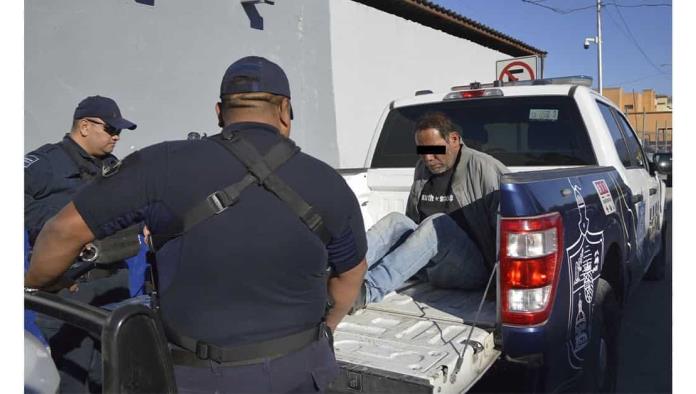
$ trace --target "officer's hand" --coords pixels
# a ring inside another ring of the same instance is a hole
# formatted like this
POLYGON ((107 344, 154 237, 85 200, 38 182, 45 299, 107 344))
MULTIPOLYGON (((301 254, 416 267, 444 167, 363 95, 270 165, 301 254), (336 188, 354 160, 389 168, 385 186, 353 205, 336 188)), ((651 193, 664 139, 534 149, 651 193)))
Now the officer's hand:
POLYGON ((332 333, 335 332, 337 324, 341 321, 336 321, 333 319, 329 320, 328 318, 326 321, 326 324, 330 329, 332 333))
POLYGON ((78 285, 71 279, 65 276, 63 276, 56 281, 45 287, 41 288, 41 290, 52 293, 56 293, 65 288, 69 288, 70 291, 74 293, 78 290, 78 285))

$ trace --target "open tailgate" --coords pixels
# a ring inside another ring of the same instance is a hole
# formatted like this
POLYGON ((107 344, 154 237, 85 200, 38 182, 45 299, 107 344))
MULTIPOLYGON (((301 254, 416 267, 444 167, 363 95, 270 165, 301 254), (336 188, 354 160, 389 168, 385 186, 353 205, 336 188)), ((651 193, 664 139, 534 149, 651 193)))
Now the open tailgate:
POLYGON ((475 328, 455 380, 451 381, 459 353, 464 349, 471 325, 463 323, 463 318, 447 311, 457 310, 456 303, 469 302, 460 292, 435 289, 424 283, 411 287, 408 291, 390 294, 380 303, 371 304, 365 309, 345 318, 337 327, 334 345, 337 359, 341 368, 341 375, 330 385, 329 392, 386 392, 457 393, 467 391, 487 370, 501 353, 494 348, 492 329, 475 328))

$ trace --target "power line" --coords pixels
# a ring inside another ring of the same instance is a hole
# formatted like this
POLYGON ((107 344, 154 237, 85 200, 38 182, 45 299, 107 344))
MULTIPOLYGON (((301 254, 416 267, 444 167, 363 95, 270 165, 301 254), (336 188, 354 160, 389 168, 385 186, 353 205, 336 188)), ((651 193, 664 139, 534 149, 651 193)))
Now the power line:
POLYGON ((640 45, 631 31, 622 14, 619 8, 615 8, 616 11, 624 25, 629 36, 629 38, 640 52, 648 63, 657 71, 664 74, 664 71, 657 66, 647 55, 640 45))
POLYGON ((544 4, 540 4, 541 2, 540 1, 526 0, 522 0, 522 2, 548 9, 554 12, 561 14, 568 14, 574 12, 592 8, 596 7, 596 5, 594 5, 583 7, 572 9, 564 10, 546 5, 544 4))
POLYGON ((668 78, 669 80, 669 76, 668 76, 663 73, 655 73, 657 74, 652 74, 647 76, 631 80, 624 81, 618 82, 613 82, 608 85, 613 85, 617 86, 625 84, 639 82, 644 80, 651 79, 657 77, 661 77, 668 78))
MULTIPOLYGON (((623 27, 619 26, 619 23, 614 18, 611 14, 611 12, 607 12, 606 14, 614 25, 629 41, 633 41, 633 40, 626 31, 623 27)), ((671 73, 662 69, 658 68, 659 73, 653 75, 671 76, 671 73)), ((649 77, 644 77, 646 78, 641 78, 640 80, 648 78, 649 77)), ((630 82, 637 82, 637 80, 633 81, 627 81, 630 82)), ((647 63, 651 63, 649 59, 647 63)), ((654 68, 654 63, 652 63, 652 64, 654 68)), ((634 41, 633 44, 635 45, 634 41)))
POLYGON ((608 3, 603 3, 603 5, 612 5, 616 7, 629 8, 651 7, 672 7, 672 4, 668 3, 657 3, 649 4, 645 3, 641 4, 635 4, 631 5, 621 4, 613 2, 606 2, 608 3))
MULTIPOLYGON (((586 6, 577 8, 569 9, 562 9, 550 6, 545 4, 540 4, 545 0, 522 0, 523 3, 534 5, 544 8, 563 15, 594 8, 596 7, 596 4, 586 6)), ((627 8, 652 7, 672 7, 672 4, 668 3, 655 3, 635 4, 629 5, 625 4, 621 4, 614 2, 605 2, 600 5, 605 6, 611 6, 627 8)))
MULTIPOLYGON (((611 12, 607 12, 606 14, 619 31, 629 40, 633 42, 632 38, 623 27, 619 25, 619 24, 614 17, 611 12)), ((658 68, 659 70, 659 74, 664 75, 664 76, 671 75, 671 73, 660 68, 658 68)), ((661 64, 660 67, 668 65, 672 66, 670 65, 672 64, 667 63, 663 64, 661 64)), ((618 9, 617 12, 618 14, 618 9)), ((625 20, 624 23, 625 25, 625 20)))
MULTIPOLYGON (((655 7, 658 6, 667 6, 671 7, 672 5, 668 3, 658 3, 625 5, 614 2, 605 2, 600 4, 603 7, 614 6, 616 11, 625 27, 625 31, 618 26, 618 24, 611 15, 611 13, 607 13, 612 21, 619 29, 636 47, 648 63, 656 70, 663 75, 668 75, 665 71, 659 68, 647 55, 638 42, 628 26, 619 8, 655 7)), ((545 8, 557 13, 565 15, 574 12, 597 7, 596 4, 579 8, 564 10, 549 6, 544 4, 540 4, 543 0, 522 0, 522 2, 545 8)))

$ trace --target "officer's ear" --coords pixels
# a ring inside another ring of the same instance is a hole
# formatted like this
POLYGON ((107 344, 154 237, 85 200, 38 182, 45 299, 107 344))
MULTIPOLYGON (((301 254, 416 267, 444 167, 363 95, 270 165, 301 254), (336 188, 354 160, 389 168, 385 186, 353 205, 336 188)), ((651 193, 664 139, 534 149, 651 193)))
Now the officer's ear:
POLYGON ((78 122, 77 128, 81 136, 86 137, 89 135, 89 120, 88 122, 85 118, 81 118, 78 122))
POLYGON ((222 128, 223 126, 224 128, 224 122, 223 122, 221 106, 221 102, 217 102, 215 106, 215 110, 218 118, 218 126, 222 128))
POLYGON ((292 117, 292 109, 290 99, 284 97, 281 102, 280 105, 279 121, 283 129, 288 130, 284 134, 287 136, 290 130, 292 117))

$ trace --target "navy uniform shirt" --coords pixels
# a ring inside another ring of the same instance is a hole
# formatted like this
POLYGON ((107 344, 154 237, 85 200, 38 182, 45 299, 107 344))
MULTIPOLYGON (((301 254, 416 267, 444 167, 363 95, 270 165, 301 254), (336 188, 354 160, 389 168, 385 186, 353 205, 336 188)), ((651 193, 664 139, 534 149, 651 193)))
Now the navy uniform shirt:
POLYGON ((96 158, 90 155, 66 134, 62 141, 58 143, 44 145, 26 155, 24 159, 24 186, 25 219, 24 224, 32 244, 46 221, 53 216, 71 200, 76 191, 102 172, 102 161, 118 162, 116 157, 110 154, 103 158, 96 158))
MULTIPOLYGON (((327 263, 338 274, 357 266, 366 253, 366 241, 361 213, 356 198, 341 176, 324 163, 300 151, 274 172, 319 212, 333 239, 327 246, 306 227, 286 204, 261 186, 254 184, 245 189, 236 205, 196 225, 183 235, 168 242, 156 253, 161 312, 165 323, 181 334, 221 346, 244 344, 285 336, 317 325, 324 314, 327 298, 327 263)), ((165 142, 138 151, 125 158, 118 173, 109 178, 95 180, 73 199, 77 209, 96 237, 103 237, 143 219, 154 234, 164 233, 171 223, 210 194, 242 179, 246 172, 243 164, 215 141, 201 140, 165 142)), ((263 155, 282 137, 274 127, 258 123, 239 123, 233 126, 263 155)))

